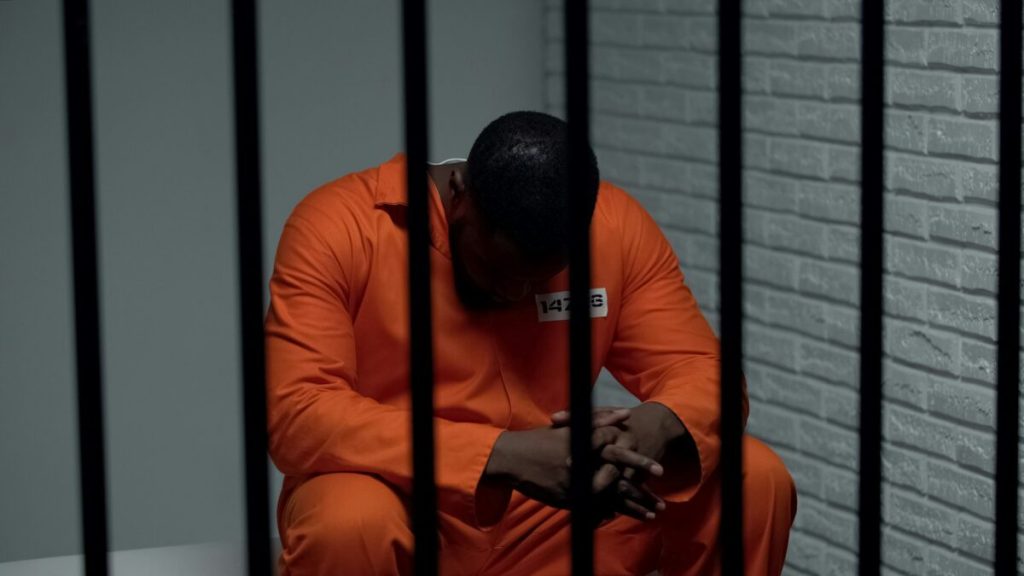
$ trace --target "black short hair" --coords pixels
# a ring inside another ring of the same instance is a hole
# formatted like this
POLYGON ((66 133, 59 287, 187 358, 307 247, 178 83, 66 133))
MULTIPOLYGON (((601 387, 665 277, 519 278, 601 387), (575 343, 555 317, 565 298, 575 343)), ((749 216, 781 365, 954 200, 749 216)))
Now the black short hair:
MULTIPOLYGON (((468 159, 468 184, 475 203, 482 216, 494 229, 503 233, 528 257, 541 257, 567 253, 569 209, 567 173, 568 147, 566 122, 548 114, 530 111, 519 111, 506 114, 488 124, 473 143, 468 159)), ((576 182, 589 204, 588 209, 591 215, 596 202, 599 179, 596 157, 588 145, 585 155, 587 159, 585 174, 576 182)))

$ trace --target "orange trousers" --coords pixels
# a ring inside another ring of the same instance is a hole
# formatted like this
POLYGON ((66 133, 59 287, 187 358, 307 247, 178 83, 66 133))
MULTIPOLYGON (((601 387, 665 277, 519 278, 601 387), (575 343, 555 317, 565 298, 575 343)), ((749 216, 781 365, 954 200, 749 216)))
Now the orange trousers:
MULTIPOLYGON (((408 513, 408 502, 385 483, 372 476, 355 473, 335 473, 316 476, 301 484, 277 509, 283 548, 278 565, 280 576, 394 575, 410 573, 413 540, 408 513)), ((620 515, 595 531, 595 574, 611 576, 643 576, 658 569, 664 576, 719 575, 716 542, 719 525, 720 482, 710 481, 688 503, 670 503, 657 519, 646 523, 620 515)), ((514 492, 508 509, 500 524, 484 532, 440 512, 441 574, 449 575, 569 576, 570 572, 570 520, 568 511, 552 508, 514 492)), ((744 440, 744 517, 745 575, 780 575, 796 510, 796 487, 780 458, 761 442, 747 435, 744 440)))

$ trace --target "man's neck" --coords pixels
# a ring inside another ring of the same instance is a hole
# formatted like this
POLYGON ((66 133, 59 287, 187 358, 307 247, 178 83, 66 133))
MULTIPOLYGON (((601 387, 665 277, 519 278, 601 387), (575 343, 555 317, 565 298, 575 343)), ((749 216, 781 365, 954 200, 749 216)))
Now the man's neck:
POLYGON ((446 218, 449 216, 451 193, 450 185, 451 175, 457 164, 447 164, 443 165, 432 165, 428 166, 428 174, 437 189, 445 212, 446 218))

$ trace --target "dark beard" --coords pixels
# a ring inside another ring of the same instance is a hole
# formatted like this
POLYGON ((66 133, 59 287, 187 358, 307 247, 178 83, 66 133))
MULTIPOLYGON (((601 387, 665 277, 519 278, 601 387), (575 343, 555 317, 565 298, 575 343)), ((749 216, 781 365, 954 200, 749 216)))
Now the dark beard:
POLYGON ((461 231, 461 227, 457 225, 449 225, 449 248, 451 253, 454 284, 457 296, 464 307, 472 311, 484 311, 498 308, 499 304, 486 292, 477 286, 465 270, 463 266, 457 240, 461 231))

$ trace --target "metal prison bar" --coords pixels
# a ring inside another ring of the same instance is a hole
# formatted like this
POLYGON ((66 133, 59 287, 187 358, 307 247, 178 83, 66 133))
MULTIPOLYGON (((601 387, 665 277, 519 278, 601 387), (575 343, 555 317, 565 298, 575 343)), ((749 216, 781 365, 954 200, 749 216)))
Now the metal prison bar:
MULTIPOLYGON (((65 0, 63 13, 73 254, 81 502, 85 575, 104 576, 108 573, 107 518, 103 421, 90 59, 87 0, 65 0)), ((236 153, 243 359, 249 574, 270 574, 271 561, 268 544, 265 407, 263 361, 260 190, 255 1, 233 0, 236 153)), ((1020 305, 1021 65, 1021 4, 1016 0, 1003 0, 1001 23, 1000 122, 1000 211, 998 312, 996 512, 996 574, 1015 571, 1017 551, 1020 305)), ((433 384, 426 181, 421 169, 427 160, 426 41, 424 0, 403 0, 404 78, 409 197, 410 283, 421 288, 410 292, 414 462, 414 527, 417 537, 416 574, 437 574, 438 553, 433 434, 433 384)), ((863 14, 862 125, 862 278, 860 574, 880 573, 882 246, 884 21, 881 2, 865 1, 863 14)), ((742 574, 742 545, 740 381, 742 306, 742 228, 741 17, 739 0, 720 1, 720 130, 722 353, 723 574, 742 574)), ((589 480, 593 465, 588 444, 591 424, 589 318, 583 314, 570 323, 572 435, 573 573, 593 573, 589 480)), ((570 140, 577 151, 589 140, 587 0, 567 0, 565 7, 567 107, 570 140)), ((586 302, 589 289, 589 249, 586 213, 572 197, 571 298, 586 302)), ((570 178, 581 168, 581 157, 572 155, 569 166, 570 178)))
POLYGON ((81 520, 85 572, 87 576, 106 576, 108 569, 108 545, 103 404, 97 256, 95 190, 89 24, 88 0, 65 0, 63 9, 69 181, 71 214, 78 416, 81 520))
POLYGON ((861 576, 878 576, 881 564, 881 491, 882 409, 883 253, 884 128, 884 17, 882 0, 864 0, 862 12, 861 115, 861 299, 860 382, 859 504, 858 508, 859 552, 858 566, 861 576))
POLYGON ((593 526, 591 483, 594 466, 591 445, 591 338, 589 306, 591 256, 589 241, 589 212, 584 191, 573 185, 586 170, 589 139, 589 28, 587 0, 567 0, 564 6, 566 109, 569 153, 567 166, 570 244, 569 249, 570 301, 576 303, 569 319, 569 373, 571 460, 570 483, 572 574, 593 575, 594 565, 593 526))
POLYGON ((405 132, 407 163, 409 290, 410 306, 410 379, 412 410, 413 481, 412 504, 412 526, 415 537, 414 569, 416 574, 431 576, 438 573, 439 543, 435 478, 433 407, 434 374, 433 370, 428 199, 429 189, 425 168, 428 157, 426 0, 403 0, 402 7, 405 132))
POLYGON ((242 384, 246 519, 247 523, 247 567, 251 576, 269 576, 272 572, 272 557, 269 538, 270 526, 267 510, 269 495, 265 354, 263 324, 264 315, 262 251, 261 176, 258 83, 257 16, 255 0, 232 0, 232 28, 237 228, 239 271, 242 384))
POLYGON ((743 509, 742 476, 742 317, 742 258, 743 238, 742 215, 743 182, 742 175, 742 0, 720 0, 719 5, 719 142, 720 280, 720 375, 721 397, 720 420, 721 442, 720 475, 722 483, 719 546, 722 575, 738 575, 743 573, 742 513, 743 509))
POLYGON ((1017 571, 1017 553, 1019 453, 1020 288, 1021 278, 1020 258, 1021 206, 1022 40, 1021 36, 1022 16, 1021 0, 1003 0, 1001 4, 1000 35, 999 206, 998 284, 997 293, 997 401, 996 492, 995 497, 996 523, 995 574, 1011 574, 1017 571))

